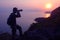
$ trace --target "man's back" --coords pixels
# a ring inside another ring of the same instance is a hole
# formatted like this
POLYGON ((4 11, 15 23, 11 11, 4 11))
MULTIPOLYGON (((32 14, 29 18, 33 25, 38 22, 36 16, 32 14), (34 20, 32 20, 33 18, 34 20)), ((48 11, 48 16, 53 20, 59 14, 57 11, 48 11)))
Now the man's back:
POLYGON ((9 17, 8 16, 7 24, 11 26, 14 25, 16 25, 16 17, 14 13, 11 13, 9 17))

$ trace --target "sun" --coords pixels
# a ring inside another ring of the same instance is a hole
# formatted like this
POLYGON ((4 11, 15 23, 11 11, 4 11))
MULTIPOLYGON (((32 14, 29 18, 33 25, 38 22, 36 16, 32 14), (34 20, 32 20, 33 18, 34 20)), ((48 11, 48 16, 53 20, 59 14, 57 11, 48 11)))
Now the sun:
POLYGON ((44 6, 48 9, 51 9, 52 8, 52 4, 50 3, 48 3, 44 6))

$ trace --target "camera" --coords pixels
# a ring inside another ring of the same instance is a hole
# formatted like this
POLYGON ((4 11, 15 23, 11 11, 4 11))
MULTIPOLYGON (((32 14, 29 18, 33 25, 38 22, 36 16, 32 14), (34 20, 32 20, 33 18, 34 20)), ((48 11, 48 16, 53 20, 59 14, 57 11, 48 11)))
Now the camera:
POLYGON ((24 10, 21 9, 16 11, 21 12, 24 10))

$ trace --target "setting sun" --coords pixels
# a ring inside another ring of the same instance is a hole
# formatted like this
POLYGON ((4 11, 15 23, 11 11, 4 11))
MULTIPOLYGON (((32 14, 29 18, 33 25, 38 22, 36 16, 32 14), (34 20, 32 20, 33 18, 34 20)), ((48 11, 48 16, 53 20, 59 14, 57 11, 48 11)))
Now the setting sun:
POLYGON ((44 6, 48 9, 52 8, 52 4, 50 3, 48 3, 44 6))

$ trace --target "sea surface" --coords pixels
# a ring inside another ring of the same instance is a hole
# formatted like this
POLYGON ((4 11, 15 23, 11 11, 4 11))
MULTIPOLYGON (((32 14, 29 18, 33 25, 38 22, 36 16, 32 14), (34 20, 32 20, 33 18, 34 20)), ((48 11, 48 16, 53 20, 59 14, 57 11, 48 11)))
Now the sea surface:
MULTIPOLYGON (((21 14, 21 18, 16 18, 17 21, 16 21, 18 25, 20 25, 22 28, 23 33, 24 32, 28 30, 31 24, 35 22, 34 19, 40 17, 44 17, 45 13, 44 12, 36 11, 24 11, 19 14, 21 14)), ((11 29, 9 25, 7 25, 7 19, 9 16, 11 12, 10 10, 2 10, 4 11, 0 11, 0 33, 5 33, 6 32, 11 33, 11 29)))

